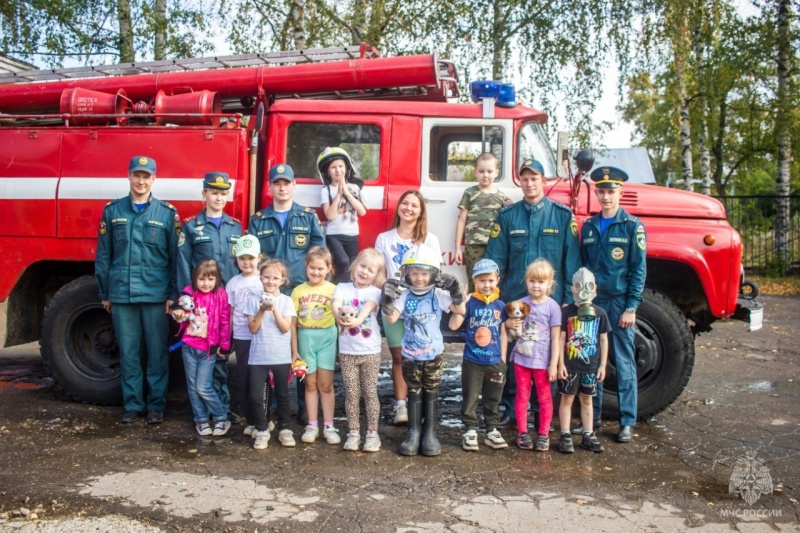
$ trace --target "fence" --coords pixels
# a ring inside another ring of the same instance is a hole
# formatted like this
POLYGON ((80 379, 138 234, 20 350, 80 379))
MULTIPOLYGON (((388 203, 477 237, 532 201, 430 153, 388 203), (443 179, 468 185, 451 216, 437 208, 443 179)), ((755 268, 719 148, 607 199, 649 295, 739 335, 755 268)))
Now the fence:
POLYGON ((775 248, 775 233, 776 205, 779 197, 775 195, 747 196, 715 196, 725 206, 728 221, 740 233, 743 243, 743 264, 748 273, 754 273, 780 276, 800 272, 800 195, 789 195, 791 217, 790 222, 788 241, 787 261, 782 261, 775 248))

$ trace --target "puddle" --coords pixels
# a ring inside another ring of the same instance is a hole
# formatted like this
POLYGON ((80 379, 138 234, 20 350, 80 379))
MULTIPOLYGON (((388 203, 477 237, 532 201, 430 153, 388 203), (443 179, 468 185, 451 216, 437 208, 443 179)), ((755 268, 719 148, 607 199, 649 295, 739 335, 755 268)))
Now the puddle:
POLYGON ((728 492, 729 488, 727 484, 715 483, 703 483, 678 482, 672 484, 673 488, 686 492, 694 496, 699 496, 710 502, 716 502, 724 500, 737 500, 740 496, 728 492))
POLYGON ((771 391, 774 387, 774 383, 770 381, 764 380, 754 382, 745 384, 745 388, 749 390, 760 391, 771 391))
POLYGON ((307 507, 320 501, 320 497, 303 497, 263 485, 254 480, 236 479, 227 477, 207 476, 176 472, 172 473, 149 469, 142 469, 129 473, 120 472, 89 479, 80 490, 80 494, 100 498, 115 498, 127 505, 154 510, 159 509, 170 515, 186 518, 209 517, 217 515, 226 522, 238 522, 247 521, 265 524, 282 518, 300 522, 314 522, 317 518, 317 513, 307 507))

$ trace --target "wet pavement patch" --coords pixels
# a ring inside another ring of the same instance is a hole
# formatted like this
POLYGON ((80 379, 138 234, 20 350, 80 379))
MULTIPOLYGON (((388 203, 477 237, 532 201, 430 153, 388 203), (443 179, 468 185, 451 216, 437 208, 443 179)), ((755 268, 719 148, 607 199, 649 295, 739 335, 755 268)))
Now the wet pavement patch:
POLYGON ((90 479, 84 488, 80 489, 80 494, 101 498, 114 498, 125 504, 153 510, 161 509, 167 514, 185 518, 193 518, 214 515, 227 522, 238 522, 245 521, 265 524, 280 519, 287 519, 298 522, 311 522, 317 519, 317 512, 305 508, 319 501, 319 497, 294 495, 282 490, 273 489, 252 480, 190 474, 177 472, 166 472, 150 469, 142 469, 130 473, 118 472, 90 479))

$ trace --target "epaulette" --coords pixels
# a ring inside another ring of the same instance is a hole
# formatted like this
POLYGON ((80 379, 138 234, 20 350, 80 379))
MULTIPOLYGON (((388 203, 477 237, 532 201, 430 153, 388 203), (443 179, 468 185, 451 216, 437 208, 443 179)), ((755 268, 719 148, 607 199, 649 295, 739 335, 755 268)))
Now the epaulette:
POLYGON ((115 204, 121 200, 123 198, 118 198, 110 201, 105 205, 109 206, 115 204))
POLYGON ((183 223, 186 224, 196 219, 198 215, 194 215, 184 219, 183 223))
POLYGON ((231 216, 230 218, 234 221, 240 224, 241 226, 241 222, 238 218, 234 217, 231 216))
POLYGON ((499 211, 498 213, 503 213, 513 208, 517 203, 516 202, 502 207, 499 211))
POLYGON ((552 201, 554 202, 552 202, 555 207, 562 209, 570 213, 571 216, 573 214, 570 208, 558 202, 552 201))
POLYGON ((174 211, 177 211, 176 207, 174 206, 170 203, 162 200, 161 203, 167 207, 168 208, 174 211))
POLYGON ((263 214, 262 214, 261 210, 260 210, 251 215, 251 219, 262 218, 263 218, 263 214))
POLYGON ((315 210, 313 208, 309 207, 305 207, 304 212, 308 213, 315 212, 315 210))

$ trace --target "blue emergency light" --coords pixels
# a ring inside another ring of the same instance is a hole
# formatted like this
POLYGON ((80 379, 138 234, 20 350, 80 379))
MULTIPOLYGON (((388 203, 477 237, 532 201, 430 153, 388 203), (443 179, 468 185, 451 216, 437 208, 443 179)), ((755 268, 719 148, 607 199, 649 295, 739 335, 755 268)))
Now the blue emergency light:
POLYGON ((515 97, 515 89, 513 85, 496 81, 482 80, 484 81, 473 81, 470 85, 470 90, 472 101, 478 104, 484 98, 492 98, 496 100, 496 105, 501 107, 512 108, 516 106, 515 97))

